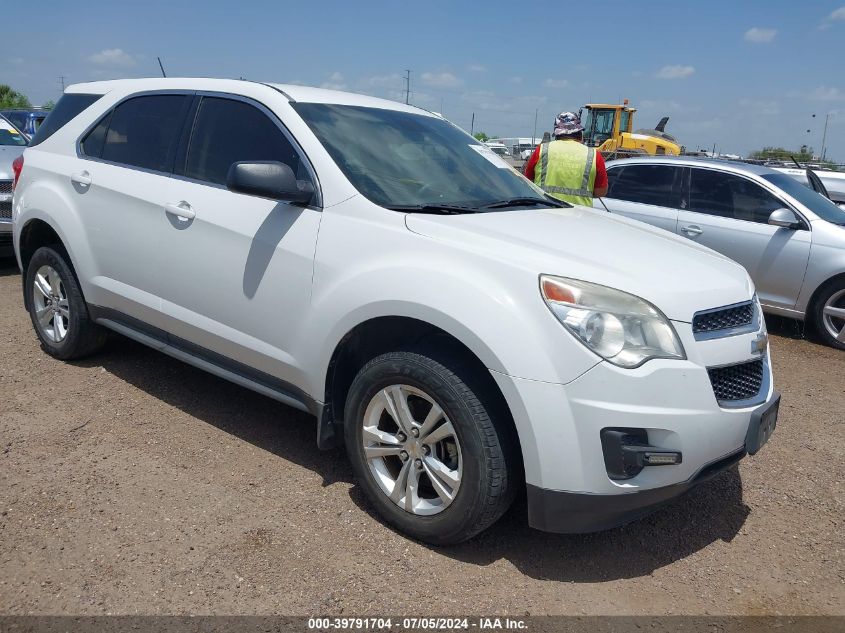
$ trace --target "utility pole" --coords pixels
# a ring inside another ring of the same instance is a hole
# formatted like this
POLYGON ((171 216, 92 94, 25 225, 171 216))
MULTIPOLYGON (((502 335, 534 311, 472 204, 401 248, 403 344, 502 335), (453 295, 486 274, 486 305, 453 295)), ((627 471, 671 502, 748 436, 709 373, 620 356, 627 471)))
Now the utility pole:
POLYGON ((532 140, 532 144, 536 144, 537 126, 538 109, 535 109, 534 130, 532 140))
POLYGON ((65 90, 65 76, 63 75, 59 76, 59 77, 61 85, 62 93, 63 94, 65 90))
POLYGON ((160 57, 157 57, 158 62, 161 70, 162 76, 166 78, 166 74, 161 60, 160 57))
POLYGON ((471 126, 471 135, 474 135, 474 112, 472 113, 471 126))
POLYGON ((825 161, 826 147, 826 135, 830 113, 826 114, 823 136, 821 152, 821 161, 825 161))
POLYGON ((410 80, 411 70, 406 69, 406 75, 405 79, 406 85, 405 94, 405 103, 409 105, 410 85, 411 85, 410 80))

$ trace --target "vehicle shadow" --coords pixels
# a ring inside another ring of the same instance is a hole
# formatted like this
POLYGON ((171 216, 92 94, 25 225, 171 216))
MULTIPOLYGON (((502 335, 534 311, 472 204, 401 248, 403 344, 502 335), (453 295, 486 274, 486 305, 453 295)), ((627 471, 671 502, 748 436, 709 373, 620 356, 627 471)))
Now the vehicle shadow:
POLYGON ((20 272, 17 266, 17 260, 13 257, 0 257, 0 277, 19 275, 20 272))
MULTIPOLYGON (((524 494, 497 524, 469 542, 451 547, 426 547, 446 557, 479 566, 487 566, 500 559, 508 560, 524 574, 536 579, 589 583, 642 576, 687 557, 717 541, 730 542, 740 530, 751 510, 742 501, 742 481, 735 467, 647 517, 617 529, 589 535, 562 535, 539 532, 527 526, 524 494)), ((311 416, 237 386, 122 337, 114 336, 102 353, 77 365, 102 368, 124 381, 202 421, 281 458, 310 469, 322 477, 324 487, 337 482, 354 483, 351 469, 342 449, 322 453, 316 446, 316 420, 311 416)), ((348 495, 357 506, 379 520, 359 485, 352 485, 348 495)))

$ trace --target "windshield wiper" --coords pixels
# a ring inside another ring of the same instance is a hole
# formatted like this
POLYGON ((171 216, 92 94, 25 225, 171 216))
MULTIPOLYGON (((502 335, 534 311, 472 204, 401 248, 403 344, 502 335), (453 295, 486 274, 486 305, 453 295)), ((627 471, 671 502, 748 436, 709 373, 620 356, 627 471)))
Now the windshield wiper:
POLYGON ((542 205, 559 208, 570 206, 564 202, 555 199, 549 198, 515 197, 509 199, 498 201, 481 206, 486 209, 534 205, 542 205))
POLYGON ((473 213, 477 212, 479 208, 459 205, 432 203, 427 204, 411 205, 393 205, 386 207, 392 210, 405 212, 418 213, 423 213, 442 214, 447 215, 452 214, 473 213))

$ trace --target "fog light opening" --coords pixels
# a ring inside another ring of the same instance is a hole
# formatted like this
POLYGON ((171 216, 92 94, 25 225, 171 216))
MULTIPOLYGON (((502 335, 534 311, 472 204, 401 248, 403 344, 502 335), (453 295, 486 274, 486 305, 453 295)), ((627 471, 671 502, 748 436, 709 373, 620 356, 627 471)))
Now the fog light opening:
POLYGON ((600 433, 602 447, 607 474, 611 479, 618 480, 630 479, 636 476, 646 467, 678 465, 682 463, 682 452, 664 449, 649 445, 647 430, 635 428, 604 428, 600 433))

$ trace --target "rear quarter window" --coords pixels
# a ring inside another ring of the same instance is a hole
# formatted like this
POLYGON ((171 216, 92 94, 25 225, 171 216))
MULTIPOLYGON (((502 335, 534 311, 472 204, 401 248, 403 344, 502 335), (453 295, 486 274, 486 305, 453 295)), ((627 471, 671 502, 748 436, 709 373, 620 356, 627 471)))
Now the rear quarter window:
POLYGON ((63 95, 38 128, 30 145, 35 146, 46 140, 70 121, 98 100, 102 95, 75 93, 70 93, 63 95))

